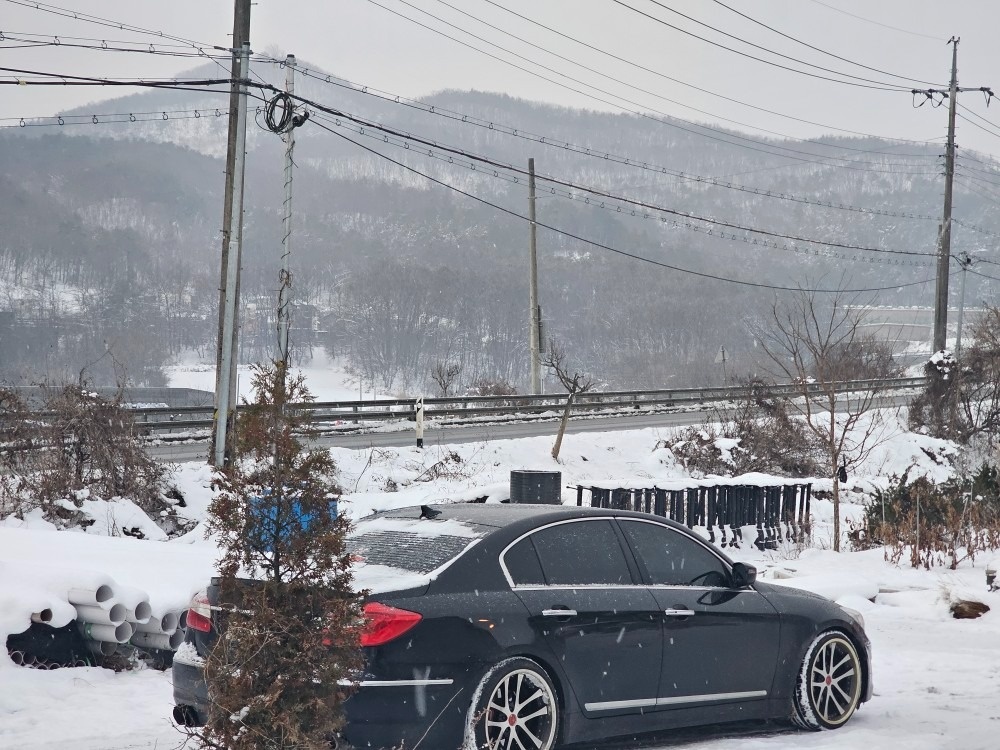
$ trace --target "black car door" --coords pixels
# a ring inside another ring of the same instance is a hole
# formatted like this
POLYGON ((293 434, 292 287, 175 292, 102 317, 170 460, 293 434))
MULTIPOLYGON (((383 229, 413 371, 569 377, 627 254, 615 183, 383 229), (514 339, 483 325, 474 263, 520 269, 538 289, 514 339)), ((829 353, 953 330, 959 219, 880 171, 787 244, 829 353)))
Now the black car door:
POLYGON ((709 545, 673 528, 653 521, 620 518, 619 524, 659 605, 664 624, 664 652, 656 705, 661 708, 689 708, 743 704, 767 698, 774 676, 779 648, 780 622, 776 611, 766 599, 751 587, 736 589, 731 587, 729 566, 709 545))
POLYGON ((622 542, 611 518, 562 521, 533 532, 508 549, 503 558, 514 589, 529 610, 531 625, 552 651, 557 664, 562 669, 582 709, 587 715, 599 716, 647 710, 655 705, 662 651, 662 620, 657 603, 645 585, 636 585, 622 542))

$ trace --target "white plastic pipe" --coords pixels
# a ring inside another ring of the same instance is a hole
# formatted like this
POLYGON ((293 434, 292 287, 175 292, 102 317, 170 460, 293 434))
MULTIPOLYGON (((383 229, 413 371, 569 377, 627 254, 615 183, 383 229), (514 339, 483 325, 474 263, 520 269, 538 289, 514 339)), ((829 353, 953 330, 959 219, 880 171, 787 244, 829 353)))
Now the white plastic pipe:
POLYGON ((172 633, 178 629, 180 624, 180 613, 176 612, 166 612, 161 618, 161 627, 162 631, 168 634, 172 633))
POLYGON ((90 640, 85 641, 86 646, 90 652, 102 656, 111 656, 117 651, 117 644, 114 642, 90 640))
POLYGON ((138 632, 162 634, 170 634, 177 630, 178 618, 176 613, 168 612, 160 617, 152 616, 146 623, 136 623, 135 630, 138 632))
POLYGON ((115 587, 116 599, 124 604, 127 609, 126 619, 130 622, 137 623, 147 623, 152 615, 152 609, 149 602, 149 595, 144 591, 135 587, 119 585, 115 587))
POLYGON ((184 632, 177 630, 170 634, 138 632, 133 635, 130 642, 134 646, 167 650, 176 650, 184 640, 184 632))
POLYGON ((31 621, 35 623, 47 623, 51 622, 53 615, 52 608, 44 608, 37 612, 31 614, 31 621))
POLYGON ((117 625, 107 624, 98 624, 82 622, 79 625, 81 633, 86 637, 94 640, 115 643, 125 643, 132 637, 133 631, 133 627, 131 623, 123 622, 117 625))
POLYGON ((106 609, 100 606, 76 605, 77 619, 82 622, 105 625, 119 625, 126 622, 127 609, 125 605, 119 602, 115 602, 111 607, 106 609))
POLYGON ((109 607, 113 605, 114 591, 110 585, 106 584, 102 584, 94 588, 71 588, 67 594, 67 600, 74 605, 99 606, 105 606, 109 607))

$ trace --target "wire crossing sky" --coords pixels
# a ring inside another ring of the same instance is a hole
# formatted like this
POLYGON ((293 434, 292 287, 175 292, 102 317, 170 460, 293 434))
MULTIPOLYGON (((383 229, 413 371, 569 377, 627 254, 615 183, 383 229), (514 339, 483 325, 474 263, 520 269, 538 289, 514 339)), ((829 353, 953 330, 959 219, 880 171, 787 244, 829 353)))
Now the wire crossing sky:
MULTIPOLYGON (((446 4, 431 0, 379 0, 392 13, 366 0, 299 0, 295 3, 261 0, 253 8, 252 37, 255 52, 295 53, 302 62, 347 78, 414 97, 449 88, 495 91, 556 104, 609 111, 617 108, 538 77, 541 69, 524 63, 533 73, 518 70, 437 33, 444 32, 515 63, 517 59, 444 24, 462 27, 517 54, 633 100, 642 108, 721 127, 729 120, 747 124, 739 129, 757 139, 778 131, 805 140, 848 130, 907 140, 942 142, 947 122, 943 108, 913 108, 907 87, 914 81, 946 81, 951 57, 945 40, 960 35, 959 85, 1000 87, 1000 72, 994 64, 995 29, 1000 27, 1000 4, 990 0, 953 0, 943 12, 940 0, 830 0, 821 3, 798 0, 729 0, 719 3, 696 0, 626 0, 646 16, 605 0, 470 0, 446 4), (560 56, 629 83, 627 87, 565 62, 560 56), (495 27, 475 24, 470 15, 495 27)), ((182 54, 183 39, 226 48, 232 25, 230 0, 175 0, 168 5, 130 0, 56 0, 50 5, 0 0, 0 32, 116 40, 122 46, 145 42, 182 54), (128 24, 125 28, 73 19, 72 11, 128 24)), ((169 54, 108 54, 67 44, 57 48, 0 39, 0 66, 71 71, 83 76, 118 76, 175 77, 197 61, 169 54)), ((0 117, 45 116, 116 95, 115 91, 5 89, 0 117)), ((959 123, 958 144, 963 149, 1000 154, 1000 130, 971 117, 959 123)), ((979 115, 1000 124, 999 109, 971 99, 962 103, 979 115)))

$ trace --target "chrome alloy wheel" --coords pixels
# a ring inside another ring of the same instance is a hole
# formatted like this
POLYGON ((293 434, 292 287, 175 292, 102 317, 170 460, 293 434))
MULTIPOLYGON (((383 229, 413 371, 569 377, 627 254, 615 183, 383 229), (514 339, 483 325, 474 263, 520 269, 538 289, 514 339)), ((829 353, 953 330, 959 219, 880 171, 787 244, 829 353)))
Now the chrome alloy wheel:
POLYGON ((839 633, 829 633, 820 638, 813 649, 804 673, 805 683, 802 687, 807 691, 809 708, 814 712, 818 728, 832 729, 841 726, 852 716, 860 701, 862 686, 862 667, 856 650, 852 642, 839 633))
POLYGON ((490 750, 549 750, 554 747, 557 704, 552 688, 546 679, 530 668, 518 668, 505 673, 492 691, 485 709, 485 725, 486 747, 490 750))

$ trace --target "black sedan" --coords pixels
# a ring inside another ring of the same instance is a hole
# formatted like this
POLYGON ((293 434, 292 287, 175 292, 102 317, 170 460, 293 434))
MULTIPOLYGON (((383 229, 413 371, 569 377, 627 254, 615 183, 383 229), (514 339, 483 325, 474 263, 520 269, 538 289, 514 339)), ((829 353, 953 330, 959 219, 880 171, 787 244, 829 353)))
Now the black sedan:
MULTIPOLYGON (((564 744, 651 733, 676 728, 746 720, 787 719, 808 730, 840 728, 871 695, 870 648, 860 615, 804 591, 755 582, 755 569, 733 561, 684 527, 656 516, 631 512, 554 506, 451 504, 391 511, 362 519, 352 533, 359 585, 372 591, 365 608, 369 623, 362 640, 367 667, 347 705, 346 742, 359 748, 400 747, 548 750, 564 744)), ((197 603, 188 618, 190 646, 181 649, 174 663, 176 719, 195 724, 205 715, 198 651, 204 650, 197 603)))

